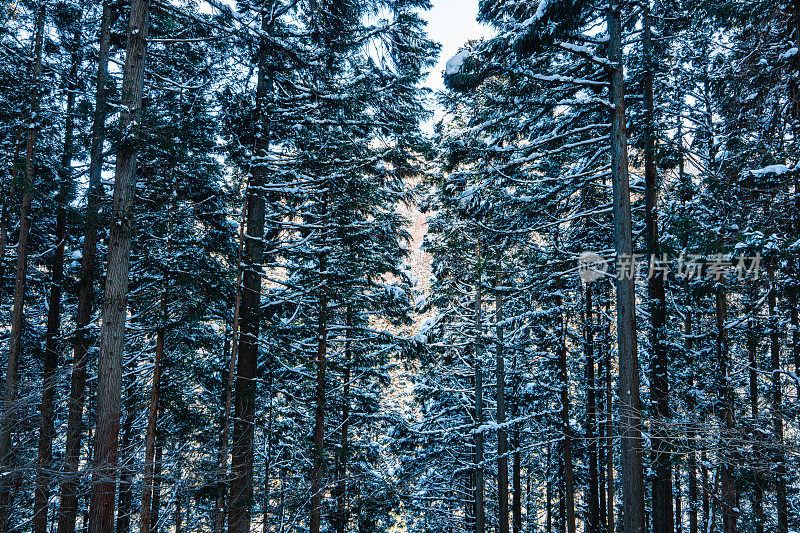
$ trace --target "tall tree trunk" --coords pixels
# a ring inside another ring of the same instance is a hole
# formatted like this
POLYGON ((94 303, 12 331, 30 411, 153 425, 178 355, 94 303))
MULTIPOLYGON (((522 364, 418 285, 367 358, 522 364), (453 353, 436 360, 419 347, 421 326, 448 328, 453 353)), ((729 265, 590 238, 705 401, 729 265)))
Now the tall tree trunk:
MULTIPOLYGON (((718 372, 718 383, 720 400, 722 404, 722 410, 723 424, 728 438, 732 437, 733 423, 733 392, 730 385, 729 378, 728 346, 725 325, 727 317, 727 305, 725 287, 720 283, 716 290, 716 313, 718 372)), ((732 461, 729 455, 728 446, 723 444, 723 449, 720 453, 721 458, 720 477, 721 488, 720 501, 722 509, 724 533, 736 533, 737 527, 737 498, 732 461)))
MULTIPOLYGON (((800 318, 798 315, 798 282, 796 279, 791 281, 791 285, 788 289, 787 293, 789 305, 789 315, 792 334, 791 336, 792 350, 792 362, 794 366, 796 375, 800 375, 800 318)), ((798 397, 800 397, 800 382, 796 382, 798 397)), ((795 276, 800 276, 800 270, 795 265, 795 276)), ((796 194, 799 202, 800 200, 800 194, 796 194)), ((800 191, 800 186, 795 190, 800 191)))
POLYGON ((16 186, 19 168, 20 153, 22 149, 23 143, 27 140, 24 136, 26 129, 20 128, 19 132, 14 140, 14 147, 12 157, 10 173, 10 182, 3 182, 2 193, 2 209, 0 212, 0 288, 5 278, 5 270, 6 264, 5 260, 9 228, 11 224, 10 207, 16 192, 16 186))
POLYGON ((310 505, 310 533, 320 533, 321 527, 321 512, 324 487, 323 473, 324 463, 324 433, 326 390, 327 350, 327 320, 328 310, 326 278, 324 274, 327 269, 326 255, 322 254, 319 261, 320 285, 318 319, 318 340, 316 364, 315 419, 313 438, 312 491, 310 505))
POLYGON ((507 432, 503 425, 505 421, 505 379, 504 356, 503 297, 503 293, 501 265, 498 264, 495 283, 496 327, 496 400, 497 408, 496 421, 498 425, 498 502, 499 512, 497 533, 509 533, 508 472, 508 459, 507 432))
POLYGON ((513 492, 514 496, 513 501, 512 508, 512 529, 513 533, 521 533, 522 529, 522 484, 521 479, 522 475, 521 462, 521 442, 519 426, 515 425, 514 429, 513 444, 514 449, 513 482, 513 492))
MULTIPOLYGON (((605 339, 604 346, 606 351, 605 366, 605 396, 606 394, 605 402, 606 416, 605 421, 606 427, 605 431, 606 437, 605 443, 606 447, 606 466, 607 528, 608 533, 615 533, 615 499, 614 476, 614 450, 613 446, 614 442, 613 423, 613 383, 612 366, 613 368, 610 331, 610 323, 606 322, 604 337, 605 339)), ((606 299, 606 313, 609 314, 610 310, 610 299, 606 299)))
POLYGON ((675 491, 675 533, 683 533, 683 520, 682 497, 681 474, 679 465, 675 465, 675 479, 674 483, 675 491))
MULTIPOLYGON (((618 276, 616 285, 617 301, 617 325, 619 368, 620 428, 622 446, 623 530, 627 533, 645 533, 645 523, 644 484, 641 428, 638 350, 636 333, 635 288, 633 276, 618 276)), ((622 34, 621 25, 621 5, 618 0, 609 0, 608 16, 609 38, 609 58, 614 64, 611 79, 611 96, 613 108, 612 132, 611 136, 614 237, 617 258, 632 260, 633 254, 625 111, 625 84, 623 76, 622 34)))
MULTIPOLYGON (((230 499, 228 513, 228 533, 249 533, 253 492, 253 472, 255 401, 259 334, 260 329, 261 267, 264 257, 264 236, 266 209, 262 188, 267 172, 266 166, 270 132, 265 109, 268 86, 266 59, 266 43, 261 40, 259 51, 256 96, 256 119, 253 152, 247 194, 247 226, 244 250, 244 266, 241 302, 241 332, 236 359, 236 369, 234 419, 231 460, 232 478, 230 484, 230 499)), ((262 16, 261 30, 266 29, 266 16, 262 16)))
POLYGON ((776 313, 777 299, 777 289, 775 277, 771 272, 771 285, 768 297, 769 315, 771 367, 772 373, 771 383, 773 435, 775 450, 773 461, 775 468, 776 505, 777 529, 778 533, 788 533, 788 514, 785 458, 783 449, 784 443, 784 437, 782 407, 781 371, 780 348, 780 319, 776 313))
POLYGON ((700 461, 701 467, 701 479, 702 501, 702 533, 708 533, 711 527, 710 492, 708 474, 708 458, 705 445, 701 445, 700 461))
POLYGON ((585 372, 587 401, 586 412, 586 436, 588 455, 588 468, 589 472, 588 481, 588 521, 586 529, 587 533, 600 533, 599 484, 598 457, 598 441, 596 435, 596 395, 594 345, 594 334, 593 297, 592 286, 591 282, 586 284, 585 291, 585 310, 584 314, 585 328, 584 348, 586 360, 585 372))
POLYGON ((674 525, 671 456, 667 433, 668 420, 670 416, 669 401, 668 354, 665 341, 666 301, 663 273, 654 268, 653 262, 662 260, 658 222, 658 205, 659 185, 655 157, 654 72, 654 67, 649 0, 643 3, 643 50, 645 65, 644 73, 645 125, 645 219, 647 251, 651 262, 651 270, 655 274, 648 277, 648 295, 650 300, 651 336, 652 349, 651 362, 651 400, 654 411, 651 436, 655 473, 652 482, 653 533, 674 533, 674 525))
MULTIPOLYGON (((690 421, 690 425, 687 435, 690 448, 688 454, 687 466, 688 482, 689 516, 689 533, 698 533, 698 508, 697 461, 696 451, 697 445, 697 438, 695 431, 692 427, 690 421)), ((693 352, 693 319, 691 309, 688 304, 685 313, 684 323, 685 349, 688 357, 693 352)), ((687 280, 684 284, 684 289, 688 303, 690 294, 687 280)), ((695 402, 691 400, 688 407, 691 413, 695 413, 695 402)), ((689 387, 694 387, 694 375, 690 376, 689 387)))
MULTIPOLYGON (((553 496, 551 474, 551 448, 548 443, 546 454, 546 470, 545 474, 546 480, 545 479, 546 487, 546 533, 552 533, 553 530, 552 525, 553 517, 552 506, 552 500, 553 496)), ((528 524, 530 524, 531 517, 528 513, 527 520, 528 524)))
MULTIPOLYGON (((607 498, 605 481, 606 477, 605 470, 606 466, 605 427, 605 418, 601 415, 605 414, 604 394, 602 394, 602 389, 604 381, 604 377, 601 370, 603 367, 598 360, 597 355, 601 349, 598 343, 598 347, 595 351, 595 364, 597 372, 595 383, 595 393, 596 403, 595 407, 597 438, 596 451, 597 449, 598 491, 599 517, 601 533, 608 533, 607 514, 607 498)), ((599 331, 596 324, 595 333, 599 331)))
POLYGON ((160 520, 161 498, 161 487, 163 479, 163 437, 158 435, 156 443, 152 488, 152 502, 150 510, 151 530, 158 531, 158 524, 160 520))
POLYGON ((72 180, 71 166, 73 157, 73 143, 75 96, 77 87, 77 74, 81 59, 79 52, 81 39, 80 29, 73 35, 75 48, 72 53, 70 69, 67 82, 67 99, 63 149, 59 172, 60 184, 57 200, 57 209, 55 239, 56 246, 51 269, 51 286, 49 300, 44 360, 42 392, 37 460, 37 476, 34 506, 33 527, 34 533, 47 533, 52 461, 52 447, 54 432, 54 402, 57 370, 60 348, 60 336, 61 304, 66 236, 68 196, 72 180))
MULTIPOLYGON (((750 404, 754 445, 754 454, 757 458, 763 453, 762 447, 758 445, 759 403, 758 380, 758 352, 759 340, 755 328, 755 320, 752 316, 748 319, 747 334, 747 345, 749 369, 749 382, 750 404)), ((756 467, 753 473, 753 479, 754 491, 752 504, 753 508, 753 523, 755 533, 764 533, 764 511, 763 507, 764 497, 764 488, 760 468, 756 467)), ((750 299, 751 303, 755 303, 756 293, 754 289, 750 299)), ((750 313, 755 313, 755 309, 751 309, 750 313)))
POLYGON ((128 41, 124 68, 119 123, 120 130, 127 133, 120 143, 117 155, 108 252, 107 271, 99 354, 97 405, 97 423, 94 442, 93 483, 89 522, 89 533, 104 533, 113 531, 116 487, 121 394, 122 368, 132 236, 134 223, 133 214, 136 163, 138 152, 138 133, 141 122, 142 93, 149 24, 149 0, 132 0, 128 30, 128 41))
MULTIPOLYGON (((262 533, 269 533, 270 523, 269 519, 270 513, 272 492, 271 491, 271 469, 273 460, 274 446, 274 401, 270 400, 268 409, 267 424, 263 431, 264 437, 267 447, 264 469, 264 491, 262 507, 263 520, 262 525, 262 533)), ((274 399, 276 395, 274 385, 272 370, 270 368, 269 383, 269 398, 274 399)))
MULTIPOLYGON (((475 317, 474 378, 475 406, 475 464, 474 468, 475 476, 475 533, 484 533, 485 529, 484 474, 484 438, 482 429, 483 423, 483 386, 482 382, 483 376, 482 368, 483 350, 482 315, 483 298, 482 293, 482 271, 478 269, 476 280, 474 309, 475 317)), ((478 260, 480 261, 481 255, 480 244, 478 244, 478 260)))
POLYGON ((88 192, 78 295, 78 306, 73 347, 73 361, 69 399, 64 461, 60 494, 60 503, 57 533, 74 533, 78 508, 78 472, 83 428, 83 414, 85 398, 87 356, 92 342, 88 329, 93 311, 98 218, 102 192, 101 175, 103 163, 103 147, 105 131, 109 47, 110 49, 111 0, 103 0, 98 65, 95 94, 95 105, 92 128, 88 192))
POLYGON ((116 533, 130 533, 131 529, 131 516, 132 512, 131 508, 133 501, 133 485, 132 481, 135 475, 136 471, 134 464, 136 461, 136 447, 133 443, 133 437, 134 421, 139 416, 138 407, 130 406, 123 425, 122 435, 121 450, 123 454, 123 459, 121 462, 121 468, 119 488, 119 498, 117 511, 116 528, 116 533))
POLYGON ((347 494, 348 459, 349 451, 350 395, 350 388, 352 352, 352 311, 349 305, 346 314, 346 320, 345 363, 343 382, 342 419, 340 433, 340 446, 337 473, 338 478, 337 495, 337 520, 336 529, 337 533, 346 533, 347 526, 349 521, 347 494))
POLYGON ((156 336, 156 347, 152 377, 150 401, 148 408, 148 420, 145 437, 145 457, 142 490, 142 498, 140 522, 140 533, 148 533, 152 532, 152 525, 150 511, 151 501, 153 497, 153 465, 159 405, 161 372, 164 355, 168 320, 168 297, 172 242, 174 231, 174 220, 177 203, 177 193, 178 181, 173 179, 170 207, 168 217, 167 239, 164 254, 159 311, 159 323, 156 336))
POLYGON ((237 365, 239 321, 242 299, 243 263, 245 218, 248 210, 242 207, 242 222, 239 226, 238 235, 237 273, 236 282, 235 301, 233 309, 231 338, 226 338, 224 351, 228 365, 227 372, 223 373, 222 380, 224 384, 223 407, 218 461, 217 484, 214 512, 212 516, 214 533, 223 533, 226 513, 224 508, 226 498, 225 489, 228 472, 229 439, 230 427, 230 416, 232 408, 232 398, 237 365))
POLYGON ((31 194, 34 189, 35 159, 35 152, 40 125, 38 119, 41 96, 41 69, 47 2, 42 0, 36 14, 36 26, 31 77, 33 92, 31 103, 31 117, 27 141, 25 167, 25 178, 22 188, 22 202, 20 216, 20 222, 12 316, 2 409, 0 413, 0 480, 0 532, 5 532, 10 513, 10 498, 12 489, 9 472, 12 468, 14 451, 12 449, 12 431, 16 423, 17 409, 16 401, 19 364, 22 350, 22 335, 25 322, 24 305, 26 288, 30 230, 31 194))
POLYGON ((562 437, 562 453, 563 483, 562 500, 565 510, 563 526, 568 533, 575 533, 576 529, 575 510, 575 499, 574 474, 572 454, 572 433, 569 408, 570 403, 569 394, 569 382, 567 366, 566 328, 564 323, 563 308, 563 301, 561 296, 556 296, 557 314, 556 323, 559 337, 557 349, 557 371, 560 390, 562 437))

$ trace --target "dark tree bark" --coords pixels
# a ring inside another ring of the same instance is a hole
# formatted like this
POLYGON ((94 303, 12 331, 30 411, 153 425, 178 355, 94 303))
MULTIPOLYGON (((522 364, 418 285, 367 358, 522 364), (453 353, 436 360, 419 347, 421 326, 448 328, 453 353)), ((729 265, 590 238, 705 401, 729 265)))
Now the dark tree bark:
POLYGON ((148 421, 145 436, 145 459, 143 475, 141 514, 140 519, 140 533, 149 533, 153 530, 150 511, 151 503, 153 496, 153 465, 160 396, 160 385, 162 366, 165 349, 167 326, 169 320, 168 309, 169 272, 172 249, 172 241, 174 233, 174 219, 177 206, 177 193, 178 181, 174 178, 167 226, 167 238, 164 252, 165 256, 163 267, 159 308, 159 323, 156 335, 156 347, 152 377, 150 402, 148 408, 148 421))
POLYGON ((3 183, 2 190, 2 209, 0 212, 0 286, 5 278, 5 273, 6 263, 5 261, 9 227, 11 226, 10 205, 16 193, 16 186, 19 168, 20 153, 22 149, 23 143, 27 140, 24 136, 25 130, 20 128, 19 132, 14 140, 14 148, 12 156, 10 174, 10 180, 3 183))
MULTIPOLYGON (((241 299, 241 330, 236 358, 236 369, 234 415, 231 461, 230 501, 228 511, 228 533, 249 533, 250 529, 253 494, 253 456, 256 383, 260 324, 261 282, 261 267, 264 257, 264 237, 266 208, 261 187, 266 177, 266 163, 270 135, 265 106, 268 89, 265 43, 262 42, 259 51, 256 96, 256 114, 255 135, 247 196, 246 233, 243 260, 243 283, 241 299)), ((262 18, 262 31, 267 23, 262 18)))
POLYGON ((513 480, 513 489, 512 518, 512 529, 513 533, 520 533, 522 529, 522 477, 521 458, 522 454, 520 449, 521 442, 519 426, 515 424, 513 441, 514 451, 513 480))
POLYGON ((585 372, 587 401, 586 412, 586 437, 588 453, 589 472, 588 481, 588 517, 586 529, 588 533, 600 533, 599 485, 598 454, 598 442, 596 434, 596 393, 594 347, 593 289, 591 283, 587 283, 585 289, 585 310, 584 314, 585 328, 584 348, 586 360, 585 372))
MULTIPOLYGON (((755 320, 752 316, 748 319, 747 336, 747 346, 749 369, 749 382, 750 404, 754 442, 754 453, 757 458, 763 453, 762 447, 758 445, 759 403, 758 378, 758 356, 759 340, 755 328, 755 320)), ((757 465, 753 473, 753 524, 755 533, 764 533, 764 487, 760 469, 757 465)), ((753 303, 758 292, 754 289, 750 299, 753 303)), ((753 308, 750 313, 756 313, 753 308)))
MULTIPOLYGON (((697 473, 697 458, 696 454, 697 442, 697 437, 693 428, 691 426, 687 432, 687 436, 690 448, 687 461, 689 512, 689 533, 698 533, 698 511, 699 505, 698 496, 697 473)), ((684 321, 685 348, 688 356, 691 356, 693 349, 693 318, 690 305, 687 305, 684 321)), ((690 295, 688 281, 684 283, 684 289, 688 303, 690 295)), ((690 401, 689 406, 690 412, 694 412, 695 408, 694 401, 690 401)), ((694 385, 694 376, 692 375, 688 384, 691 389, 694 385)))
POLYGON ((88 327, 91 321, 94 302, 94 288, 97 240, 97 228, 102 190, 101 177, 103 162, 103 146, 105 131, 108 67, 111 15, 110 0, 103 0, 98 66, 95 94, 95 105, 92 128, 88 192, 78 295, 78 306, 73 347, 73 362, 70 387, 64 461, 61 487, 57 533, 74 533, 78 509, 77 476, 83 430, 83 413, 85 400, 87 355, 92 342, 88 327))
POLYGON ((346 533, 349 517, 347 494, 348 459, 349 453, 350 396, 350 388, 352 352, 352 310, 348 307, 346 314, 347 337, 345 341, 345 364, 343 380, 342 416, 337 471, 338 480, 336 493, 337 506, 336 529, 337 533, 346 533))
POLYGON ((54 404, 57 370, 60 348, 61 302, 66 238, 68 196, 72 181, 71 166, 73 155, 74 113, 78 70, 81 58, 79 52, 81 44, 81 34, 77 30, 73 36, 75 48, 72 53, 70 70, 67 81, 67 99, 63 149, 59 172, 60 184, 57 199, 57 208, 55 237, 56 245, 51 267, 51 284, 49 300, 43 374, 43 389, 41 401, 39 435, 37 457, 37 475, 34 506, 33 527, 34 533, 47 533, 52 461, 52 448, 54 433, 54 404))
POLYGON ((681 473, 680 468, 677 464, 675 467, 675 478, 674 482, 675 492, 675 533, 683 533, 683 515, 682 496, 681 473))
POLYGON ((116 533, 131 533, 131 520, 133 497, 133 485, 132 481, 136 472, 134 464, 136 459, 136 447, 133 442, 134 421, 138 415, 138 407, 130 406, 123 424, 121 450, 123 456, 120 472, 119 495, 117 507, 116 533))
MULTIPOLYGON (((606 414, 605 423, 606 466, 607 528, 608 533, 615 533, 614 455, 613 410, 613 397, 612 352, 610 342, 610 324, 606 321, 605 331, 604 336, 605 340, 604 344, 606 352, 605 365, 605 393, 606 397, 605 402, 606 414)), ((610 313, 610 299, 606 299, 606 314, 610 313)))
MULTIPOLYGON (((730 437, 734 426, 733 415, 733 394, 729 380, 729 357, 725 322, 727 318, 727 301, 725 287, 720 283, 716 290, 716 303, 715 310, 717 334, 717 362, 719 397, 722 407, 722 421, 727 434, 730 437)), ((729 449, 723 444, 724 448, 721 452, 720 481, 721 487, 720 502, 722 509, 724 533, 736 533, 738 516, 738 503, 732 462, 729 449)))
POLYGON ((89 533, 106 533, 113 530, 117 473, 122 371, 122 358, 125 331, 131 248, 134 220, 133 212, 136 164, 138 152, 138 133, 141 120, 142 93, 149 26, 149 0, 133 0, 131 6, 126 55, 124 68, 119 126, 126 136, 120 141, 117 155, 108 252, 107 271, 100 342, 97 402, 97 422, 94 441, 93 482, 89 521, 89 533))
MULTIPOLYGON (((655 471, 652 484, 653 533, 673 533, 674 527, 671 455, 667 432, 670 414, 668 366, 669 360, 665 339, 666 309, 665 280, 662 272, 652 267, 653 275, 648 277, 649 308, 651 321, 651 401, 654 413, 651 438, 655 471)), ((644 73, 645 125, 645 234, 647 250, 651 263, 661 259, 658 213, 659 184, 655 159, 656 144, 654 105, 654 66, 649 1, 643 4, 643 50, 645 65, 644 73)))
POLYGON ((576 529, 575 510, 575 499, 574 474, 572 454, 572 430, 570 425, 569 396, 569 381, 567 367, 566 327, 564 323, 563 308, 563 302, 561 296, 557 296, 556 305, 558 314, 556 320, 559 339, 557 349, 557 372, 560 389, 562 437, 562 463, 563 473, 562 502, 565 507, 564 525, 566 533, 575 533, 576 529))
MULTIPOLYGON (((546 478, 546 533, 552 533, 553 530, 552 525, 553 517, 552 506, 553 493, 552 489, 551 470, 551 449, 548 443, 546 455, 546 470, 545 474, 546 478)), ((528 516, 528 523, 530 523, 530 516, 528 516)))
POLYGON ((701 448, 700 456, 701 460, 701 479, 702 501, 702 532, 707 532, 711 519, 710 498, 710 494, 708 474, 708 457, 704 444, 701 448))
MULTIPOLYGON (((787 291, 789 310, 790 323, 792 330, 791 340, 792 346, 792 362, 794 366, 796 374, 800 375, 800 318, 798 315, 798 280, 793 280, 787 291)), ((800 267, 795 265, 795 276, 800 276, 800 267)), ((797 382, 797 389, 798 397, 800 397, 800 382, 797 382)), ((800 195, 798 195, 798 202, 800 202, 800 195)))
POLYGON ((22 335, 25 323, 25 300, 30 232, 31 196, 35 186, 35 160, 37 140, 40 125, 37 119, 41 98, 41 87, 42 54, 47 6, 47 2, 41 2, 36 13, 36 25, 31 76, 33 94, 31 100, 31 120, 29 124, 25 163, 25 175, 22 187, 22 201, 20 215, 19 237, 17 248, 16 272, 9 344, 9 353, 7 362, 2 409, 0 413, 0 480, 0 533, 5 533, 9 517, 11 493, 12 489, 10 472, 13 463, 12 436, 13 429, 16 423, 17 409, 16 405, 19 364, 22 353, 22 335))
POLYGON ((324 450, 324 430, 326 395, 325 387, 327 364, 327 319, 328 312, 327 291, 324 274, 327 269, 327 262, 324 253, 320 258, 319 264, 320 280, 320 288, 318 318, 318 341, 316 363, 315 421, 313 436, 313 460, 311 476, 312 480, 312 491, 310 503, 310 533, 320 533, 321 525, 321 514, 323 486, 324 450))
POLYGON ((508 459, 507 432, 503 426, 505 422, 505 383, 503 322, 503 294, 501 266, 499 264, 495 282, 496 328, 496 400, 497 408, 496 421, 499 426, 498 433, 498 504, 499 510, 497 533, 509 533, 508 476, 508 459))
POLYGON ((157 436, 154 464, 152 487, 152 504, 150 510, 151 530, 157 530, 157 525, 160 521, 161 499, 161 487, 163 479, 163 436, 157 436))
POLYGON ((222 533, 225 525, 225 489, 228 472, 228 466, 230 423, 230 416, 232 408, 232 398, 237 365, 239 321, 242 297, 242 272, 244 245, 245 214, 247 210, 242 208, 243 220, 239 227, 238 238, 237 271, 235 301, 233 310, 231 339, 226 336, 223 351, 228 364, 227 372, 223 372, 222 381, 224 385, 223 398, 223 409, 221 421, 221 433, 219 447, 217 482, 217 491, 214 510, 212 517, 214 533, 222 533))
MULTIPOLYGON (((620 431, 622 438, 622 455, 623 529, 626 533, 645 533, 644 477, 643 469, 638 351, 636 333, 635 289, 633 276, 617 276, 617 328, 619 365, 620 431)), ((611 94, 613 113, 611 140, 614 229, 614 238, 617 257, 621 259, 632 259, 633 252, 625 111, 625 84, 623 76, 622 34, 621 25, 621 4, 616 0, 610 0, 608 9, 609 45, 609 58, 614 64, 611 76, 611 94)))
MULTIPOLYGON (((482 310, 483 301, 482 290, 482 272, 478 270, 476 280, 474 310, 475 316, 474 320, 475 334, 474 361, 475 422, 476 431, 474 437, 475 451, 475 464, 474 468, 475 484, 475 533, 485 533, 484 471, 484 443, 483 432, 479 430, 483 424, 483 386, 482 381, 483 377, 482 366, 483 351, 482 310)), ((480 243, 477 256, 480 261, 480 243)))
POLYGON ((784 443, 784 436, 782 406, 781 371, 780 348, 780 319, 776 313, 777 299, 777 290, 775 277, 771 274, 771 285, 768 297, 770 342, 770 360, 772 373, 771 388, 773 435, 775 478, 777 526, 778 533, 788 533, 788 513, 786 479, 786 461, 783 449, 784 443))

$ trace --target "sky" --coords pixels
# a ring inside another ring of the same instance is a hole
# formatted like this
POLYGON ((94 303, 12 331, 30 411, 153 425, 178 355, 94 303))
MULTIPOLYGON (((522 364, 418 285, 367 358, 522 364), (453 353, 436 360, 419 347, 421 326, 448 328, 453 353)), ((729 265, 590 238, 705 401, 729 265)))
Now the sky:
POLYGON ((490 32, 489 28, 480 24, 476 20, 478 9, 478 0, 432 0, 433 9, 423 15, 428 22, 428 33, 430 38, 441 43, 442 47, 437 66, 433 70, 426 81, 427 86, 438 90, 443 88, 442 75, 446 62, 458 52, 459 48, 471 39, 488 36, 490 32))

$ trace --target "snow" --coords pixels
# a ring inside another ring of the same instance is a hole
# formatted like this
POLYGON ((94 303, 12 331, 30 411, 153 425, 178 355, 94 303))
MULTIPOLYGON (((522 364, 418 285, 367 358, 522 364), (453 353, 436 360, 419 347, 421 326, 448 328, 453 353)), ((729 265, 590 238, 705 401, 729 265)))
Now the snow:
POLYGON ((779 56, 781 60, 786 60, 795 57, 800 51, 797 47, 793 47, 788 50, 779 56))
POLYGON ((457 74, 460 70, 466 58, 469 57, 469 50, 461 50, 446 63, 445 70, 445 75, 453 75, 457 74))
POLYGON ((793 170, 782 164, 776 164, 767 166, 760 169, 753 170, 749 170, 749 173, 753 175, 758 177, 763 176, 770 174, 782 175, 787 173, 793 170))
POLYGON ((544 17, 546 11, 549 6, 549 0, 539 0, 538 8, 535 14, 531 17, 524 21, 522 24, 523 27, 527 27, 533 25, 544 17))

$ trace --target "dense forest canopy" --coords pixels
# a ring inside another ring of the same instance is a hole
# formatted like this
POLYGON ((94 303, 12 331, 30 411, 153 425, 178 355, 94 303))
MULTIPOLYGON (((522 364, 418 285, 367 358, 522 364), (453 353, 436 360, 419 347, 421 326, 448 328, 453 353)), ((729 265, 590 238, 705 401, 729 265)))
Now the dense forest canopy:
POLYGON ((0 358, 4 391, 0 406, 0 532, 422 533, 785 533, 800 531, 800 143, 800 0, 604 0, 479 0, 478 17, 489 37, 468 41, 436 71, 440 46, 424 21, 435 0, 7 0, 0 9, 0 358), (445 90, 433 93, 426 77, 444 77, 445 90))

